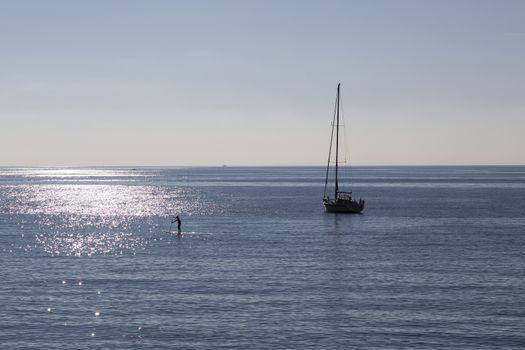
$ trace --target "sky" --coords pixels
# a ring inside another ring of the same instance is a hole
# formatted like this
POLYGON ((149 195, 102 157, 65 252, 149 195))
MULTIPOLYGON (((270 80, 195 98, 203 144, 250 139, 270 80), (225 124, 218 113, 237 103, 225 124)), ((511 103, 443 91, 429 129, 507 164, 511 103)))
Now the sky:
POLYGON ((328 1, 287 0, 235 1, 132 1, 53 1, 0 0, 0 166, 67 166, 288 165, 322 165, 326 162, 336 88, 340 81, 347 139, 348 161, 354 165, 468 165, 525 164, 525 1, 442 0, 328 1))

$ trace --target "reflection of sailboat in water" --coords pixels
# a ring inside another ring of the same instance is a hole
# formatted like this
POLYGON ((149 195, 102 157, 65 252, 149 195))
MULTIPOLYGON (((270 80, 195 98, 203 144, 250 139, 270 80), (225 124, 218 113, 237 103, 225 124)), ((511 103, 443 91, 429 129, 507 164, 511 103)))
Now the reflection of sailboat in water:
POLYGON ((352 192, 348 191, 347 192, 339 190, 339 143, 340 115, 340 85, 338 83, 336 101, 336 105, 332 127, 328 160, 325 183, 323 202, 326 212, 337 213, 360 213, 364 208, 364 201, 360 198, 358 202, 352 198, 352 192), (330 198, 327 193, 329 173, 331 161, 332 146, 334 142, 334 129, 335 131, 335 159, 334 166, 335 170, 334 191, 334 198, 330 198))

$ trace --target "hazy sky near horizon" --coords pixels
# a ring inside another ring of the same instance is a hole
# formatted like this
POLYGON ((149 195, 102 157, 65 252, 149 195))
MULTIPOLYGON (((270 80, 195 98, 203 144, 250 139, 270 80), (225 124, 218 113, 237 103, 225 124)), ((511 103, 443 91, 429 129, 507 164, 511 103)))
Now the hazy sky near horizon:
POLYGON ((322 165, 326 161, 336 85, 341 82, 351 164, 525 164, 525 1, 389 1, 95 1, 23 1, 0 1, 0 165, 322 165))

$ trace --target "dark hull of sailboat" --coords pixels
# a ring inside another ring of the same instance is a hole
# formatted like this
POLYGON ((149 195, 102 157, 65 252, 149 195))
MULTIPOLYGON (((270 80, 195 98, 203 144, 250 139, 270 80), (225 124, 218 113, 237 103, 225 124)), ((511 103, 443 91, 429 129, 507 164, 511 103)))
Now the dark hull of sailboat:
POLYGON ((331 213, 361 213, 364 208, 364 203, 360 203, 356 201, 352 200, 334 201, 333 200, 327 201, 323 201, 326 212, 331 213))

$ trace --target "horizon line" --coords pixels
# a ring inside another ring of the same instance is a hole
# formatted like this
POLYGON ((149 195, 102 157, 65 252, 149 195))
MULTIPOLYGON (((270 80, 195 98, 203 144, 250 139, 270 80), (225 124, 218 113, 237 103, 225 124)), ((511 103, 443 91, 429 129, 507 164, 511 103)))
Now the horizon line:
MULTIPOLYGON (((0 168, 185 168, 208 167, 214 167, 218 168, 229 167, 301 167, 326 167, 326 164, 300 164, 302 165, 292 164, 287 165, 281 164, 265 164, 263 165, 257 164, 197 164, 193 165, 189 164, 175 165, 167 165, 162 165, 0 165, 0 168)), ((350 165, 340 165, 340 167, 520 167, 525 166, 525 164, 354 164, 350 165)))

